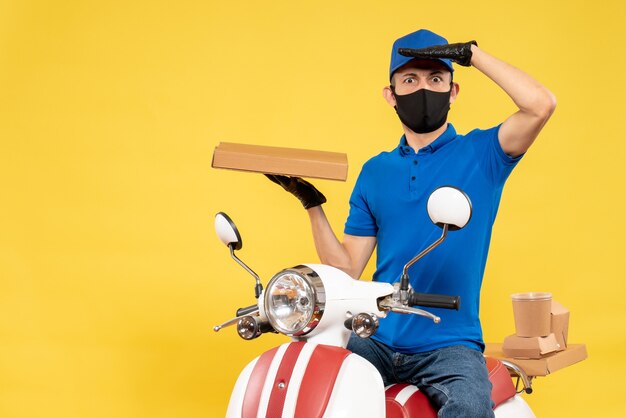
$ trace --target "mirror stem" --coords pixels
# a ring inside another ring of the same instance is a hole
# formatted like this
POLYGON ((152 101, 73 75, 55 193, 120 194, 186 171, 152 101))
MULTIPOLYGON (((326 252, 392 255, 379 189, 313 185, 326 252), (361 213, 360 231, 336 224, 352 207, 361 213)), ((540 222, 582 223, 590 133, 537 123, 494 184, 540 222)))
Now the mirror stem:
POLYGON ((408 293, 409 279, 408 270, 412 265, 434 249, 436 247, 443 242, 447 235, 449 225, 444 223, 442 235, 438 239, 411 260, 404 266, 400 284, 401 299, 402 303, 408 303, 408 293))
POLYGON ((232 243, 228 245, 230 250, 230 254, 233 259, 249 273, 254 277, 256 281, 255 290, 255 297, 258 299, 263 289, 259 276, 252 270, 242 261, 235 255, 234 250, 234 244, 232 243))

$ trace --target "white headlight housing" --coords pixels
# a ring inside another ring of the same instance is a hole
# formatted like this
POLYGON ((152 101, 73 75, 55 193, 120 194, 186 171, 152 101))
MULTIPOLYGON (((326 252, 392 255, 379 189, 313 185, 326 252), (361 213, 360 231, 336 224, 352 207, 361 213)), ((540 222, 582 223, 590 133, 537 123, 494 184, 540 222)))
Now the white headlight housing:
POLYGON ((312 269, 306 266, 298 266, 291 269, 284 270, 275 275, 269 282, 265 291, 264 309, 270 323, 275 330, 281 333, 292 336, 302 336, 312 331, 319 322, 324 312, 325 300, 325 291, 320 278, 312 269))

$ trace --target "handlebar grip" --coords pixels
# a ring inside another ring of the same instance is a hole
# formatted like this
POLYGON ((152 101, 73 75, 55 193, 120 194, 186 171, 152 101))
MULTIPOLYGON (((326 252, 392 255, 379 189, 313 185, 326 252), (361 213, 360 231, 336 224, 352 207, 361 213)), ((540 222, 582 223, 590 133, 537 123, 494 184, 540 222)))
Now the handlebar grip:
POLYGON ((258 310, 258 306, 255 304, 256 305, 247 306, 249 307, 239 308, 236 312, 236 316, 238 317, 247 315, 254 312, 258 310))
POLYGON ((411 306, 418 305, 424 307, 441 308, 459 310, 460 306, 460 296, 453 296, 411 292, 409 295, 409 300, 408 304, 411 306))

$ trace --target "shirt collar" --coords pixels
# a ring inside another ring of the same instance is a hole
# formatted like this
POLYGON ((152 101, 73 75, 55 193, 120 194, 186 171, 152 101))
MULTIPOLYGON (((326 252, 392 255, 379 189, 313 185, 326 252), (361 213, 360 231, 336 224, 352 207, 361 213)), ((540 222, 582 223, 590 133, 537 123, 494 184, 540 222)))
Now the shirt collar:
MULTIPOLYGON (((419 151, 424 153, 429 152, 433 153, 454 139, 457 135, 456 131, 451 123, 448 123, 447 129, 436 139, 428 145, 420 149, 419 151)), ((415 154, 414 150, 408 145, 405 135, 402 135, 399 146, 398 147, 399 151, 402 156, 411 155, 415 154)))

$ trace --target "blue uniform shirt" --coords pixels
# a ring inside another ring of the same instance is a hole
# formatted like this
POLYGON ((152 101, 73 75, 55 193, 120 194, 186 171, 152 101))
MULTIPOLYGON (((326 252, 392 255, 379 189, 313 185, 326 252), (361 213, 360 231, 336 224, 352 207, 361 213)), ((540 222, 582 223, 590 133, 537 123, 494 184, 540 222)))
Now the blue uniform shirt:
POLYGON ((424 317, 392 313, 382 320, 379 329, 373 338, 403 353, 424 352, 447 346, 460 344, 479 350, 484 350, 479 314, 479 296, 492 230, 505 181, 521 157, 513 158, 504 153, 497 138, 499 126, 486 130, 475 130, 464 136, 458 135, 452 125, 448 124, 447 130, 432 143, 416 152, 408 145, 404 136, 397 148, 390 152, 383 152, 365 163, 355 185, 350 201, 350 212, 345 225, 345 233, 357 236, 375 236, 377 240, 377 265, 373 280, 392 283, 399 280, 404 265, 441 235, 442 230, 430 222, 426 207, 428 196, 438 187, 448 185, 460 188, 468 195, 472 203, 472 218, 464 229, 451 232, 443 243, 409 269, 411 286, 418 292, 457 295, 461 296, 461 310, 428 309, 443 319, 438 325, 424 317))

